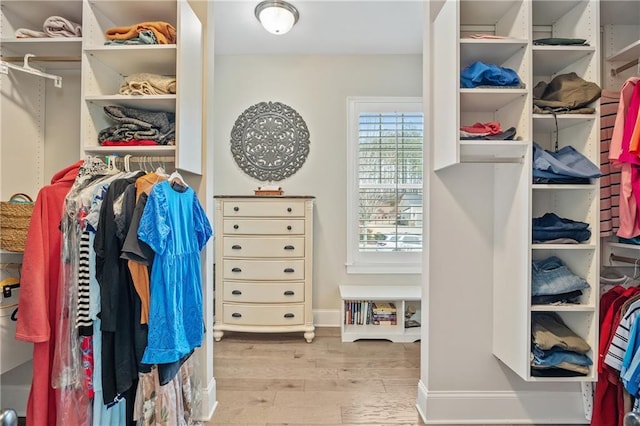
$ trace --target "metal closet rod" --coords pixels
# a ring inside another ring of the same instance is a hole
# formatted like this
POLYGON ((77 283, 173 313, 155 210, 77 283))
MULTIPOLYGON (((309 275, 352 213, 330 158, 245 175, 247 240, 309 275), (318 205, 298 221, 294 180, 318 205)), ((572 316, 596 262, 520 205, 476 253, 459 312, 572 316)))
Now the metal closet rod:
POLYGON ((34 75, 53 80, 54 82, 54 86, 58 88, 62 88, 62 77, 57 75, 46 73, 36 68, 31 67, 29 63, 30 59, 36 56, 36 55, 28 53, 22 58, 23 62, 23 66, 19 66, 12 63, 4 60, 0 60, 0 73, 7 74, 9 69, 12 69, 18 71, 23 72, 34 75))
POLYGON ((639 65, 639 61, 640 60, 636 59, 632 61, 631 61, 626 64, 614 69, 611 69, 611 76, 615 76, 621 72, 633 67, 639 65))
POLYGON ((635 264, 639 264, 640 262, 640 258, 637 258, 639 259, 629 257, 614 255, 616 254, 611 253, 609 258, 610 262, 616 261, 619 262, 635 264))

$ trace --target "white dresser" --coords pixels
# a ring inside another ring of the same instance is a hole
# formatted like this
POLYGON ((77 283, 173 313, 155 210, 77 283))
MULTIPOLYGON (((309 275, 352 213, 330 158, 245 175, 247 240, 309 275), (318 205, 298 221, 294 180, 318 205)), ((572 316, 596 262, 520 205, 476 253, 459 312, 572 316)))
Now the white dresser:
POLYGON ((313 196, 216 196, 216 217, 215 226, 216 244, 215 307, 214 339, 219 342, 225 331, 258 332, 262 333, 303 332, 307 342, 311 342, 315 336, 312 311, 312 300, 313 196))

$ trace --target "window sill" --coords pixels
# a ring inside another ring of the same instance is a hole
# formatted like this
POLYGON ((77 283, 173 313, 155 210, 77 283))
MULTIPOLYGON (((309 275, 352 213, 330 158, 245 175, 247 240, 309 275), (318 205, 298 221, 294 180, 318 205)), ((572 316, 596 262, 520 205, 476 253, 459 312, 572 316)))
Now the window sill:
POLYGON ((422 274, 422 263, 361 263, 346 263, 346 272, 349 274, 422 274))

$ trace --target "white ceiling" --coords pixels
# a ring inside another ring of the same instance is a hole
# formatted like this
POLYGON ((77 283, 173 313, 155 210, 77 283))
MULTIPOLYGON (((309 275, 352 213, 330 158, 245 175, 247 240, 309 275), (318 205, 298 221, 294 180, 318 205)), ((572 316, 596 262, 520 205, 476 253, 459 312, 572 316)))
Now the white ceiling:
POLYGON ((353 1, 331 0, 288 0, 298 9, 300 16, 299 21, 290 32, 284 35, 272 35, 263 29, 254 14, 254 8, 261 1, 231 0, 215 1, 215 53, 227 55, 262 54, 422 54, 423 2, 419 0, 359 0, 353 1))

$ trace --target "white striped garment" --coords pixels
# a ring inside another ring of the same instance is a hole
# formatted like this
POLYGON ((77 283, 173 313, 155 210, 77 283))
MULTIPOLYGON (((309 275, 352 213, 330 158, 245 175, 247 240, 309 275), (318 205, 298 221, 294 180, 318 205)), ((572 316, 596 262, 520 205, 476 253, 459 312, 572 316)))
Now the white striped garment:
POLYGON ((621 319, 619 324, 616 329, 615 334, 608 349, 604 362, 613 368, 619 371, 621 370, 623 358, 628 346, 629 333, 633 324, 633 323, 640 312, 640 298, 631 303, 628 309, 621 319))

